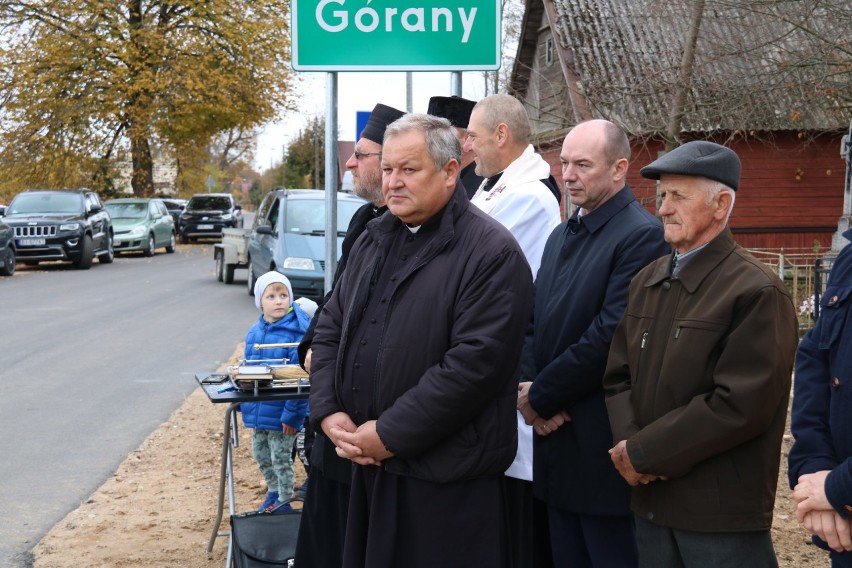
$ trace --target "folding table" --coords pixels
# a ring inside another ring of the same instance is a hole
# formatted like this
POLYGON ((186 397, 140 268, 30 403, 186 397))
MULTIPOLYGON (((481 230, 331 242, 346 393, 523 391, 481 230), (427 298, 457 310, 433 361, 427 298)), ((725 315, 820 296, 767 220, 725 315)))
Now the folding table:
POLYGON ((225 414, 223 443, 216 519, 208 545, 207 552, 211 552, 217 536, 228 536, 229 540, 226 561, 226 568, 230 568, 233 555, 233 545, 230 531, 219 532, 223 511, 225 486, 228 490, 229 515, 235 514, 232 449, 239 446, 237 430, 236 414, 240 403, 299 399, 307 398, 309 394, 308 380, 296 380, 293 387, 256 388, 252 390, 234 389, 228 375, 223 373, 199 373, 194 376, 212 403, 225 403, 229 405, 225 414))

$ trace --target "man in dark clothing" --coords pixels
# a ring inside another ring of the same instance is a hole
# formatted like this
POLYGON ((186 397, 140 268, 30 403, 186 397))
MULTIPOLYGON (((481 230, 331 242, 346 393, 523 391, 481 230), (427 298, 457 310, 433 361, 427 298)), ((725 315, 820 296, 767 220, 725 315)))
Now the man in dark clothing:
POLYGON ((342 456, 355 462, 343 564, 344 568, 507 567, 510 561, 503 476, 516 450, 515 405, 519 359, 524 327, 531 314, 533 286, 530 270, 514 237, 503 227, 471 205, 458 178, 460 147, 449 121, 424 114, 404 117, 387 128, 382 155, 383 191, 390 213, 370 223, 351 251, 348 266, 319 320, 313 345, 311 419, 322 428, 342 456))
POLYGON ((658 179, 665 238, 674 251, 643 268, 630 283, 626 310, 613 336, 603 381, 614 446, 610 451, 612 465, 630 486, 641 568, 741 568, 778 566, 770 534, 798 326, 790 296, 778 276, 735 243, 727 223, 738 189, 741 165, 738 156, 729 148, 707 141, 691 141, 669 152, 639 171, 645 178, 658 179))
POLYGON ((612 334, 626 306, 629 281, 645 265, 668 252, 660 222, 640 205, 625 182, 630 156, 630 144, 621 129, 608 121, 594 120, 579 124, 566 135, 560 156, 567 195, 578 210, 552 232, 547 241, 537 277, 534 318, 524 349, 522 372, 528 382, 521 384, 518 407, 534 430, 533 481, 535 497, 547 503, 553 561, 556 567, 636 566, 637 558, 633 521, 629 508, 629 486, 613 469, 607 452, 612 440, 601 384, 612 334))
MULTIPOLYGON (((337 456, 334 445, 329 442, 321 431, 316 431, 311 456, 311 465, 307 485, 307 493, 303 507, 295 558, 299 565, 315 568, 339 568, 341 564, 352 471, 351 461, 337 456)), ((387 209, 381 187, 381 153, 384 133, 386 126, 406 113, 381 104, 376 104, 352 155, 346 163, 347 168, 352 171, 354 193, 369 201, 353 214, 342 245, 342 252, 334 281, 333 289, 345 271, 350 251, 370 220, 380 217, 387 209)), ((311 371, 311 347, 317 322, 323 309, 321 305, 317 310, 299 347, 299 354, 305 370, 311 371)), ((323 306, 331 296, 331 290, 325 297, 323 306)))
MULTIPOLYGON (((845 384, 848 380, 852 386, 852 244, 847 244, 834 262, 826 289, 820 300, 820 315, 813 329, 808 332, 800 343, 796 356, 791 428, 795 441, 790 451, 788 474, 797 508, 797 518, 814 536, 814 542, 822 548, 829 548, 833 568, 852 567, 852 430, 849 410, 852 406, 852 389, 845 384)), ((852 240, 852 229, 842 233, 847 240, 852 240)))
MULTIPOLYGON (((459 142, 463 145, 467 136, 467 130, 471 114, 476 102, 457 96, 435 96, 430 98, 427 113, 434 116, 445 118, 450 121, 455 129, 459 142)), ((459 177, 466 190, 467 195, 470 199, 480 186, 484 178, 476 173, 476 166, 472 151, 466 151, 463 147, 460 166, 461 168, 459 177)))

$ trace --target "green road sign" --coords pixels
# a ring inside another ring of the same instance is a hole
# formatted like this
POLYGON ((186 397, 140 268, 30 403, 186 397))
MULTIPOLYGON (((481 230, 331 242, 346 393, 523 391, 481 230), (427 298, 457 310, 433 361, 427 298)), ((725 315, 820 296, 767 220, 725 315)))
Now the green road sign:
POLYGON ((459 71, 499 69, 501 62, 501 2, 496 0, 292 0, 292 61, 294 69, 301 71, 459 71))

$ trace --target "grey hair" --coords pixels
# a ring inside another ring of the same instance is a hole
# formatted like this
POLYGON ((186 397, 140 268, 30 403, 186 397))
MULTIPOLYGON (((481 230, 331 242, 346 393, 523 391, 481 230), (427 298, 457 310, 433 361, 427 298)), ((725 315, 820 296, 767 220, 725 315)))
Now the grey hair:
POLYGON ((499 124, 503 123, 507 125, 514 139, 525 144, 529 144, 531 133, 530 120, 526 109, 521 101, 509 94, 495 94, 483 98, 474 106, 474 110, 481 109, 484 126, 489 130, 494 131, 499 124))
POLYGON ((724 220, 724 225, 727 226, 728 221, 732 213, 736 199, 736 192, 731 188, 726 185, 708 178, 704 178, 704 183, 702 188, 707 194, 706 204, 710 205, 713 199, 720 193, 724 191, 729 193, 731 197, 731 202, 724 220))
POLYGON ((441 168, 453 159, 461 164, 461 145, 457 137, 455 129, 447 119, 421 113, 419 114, 407 114, 390 124, 385 130, 384 139, 385 144, 390 137, 401 135, 413 131, 422 132, 425 136, 427 152, 435 164, 437 168, 441 168))

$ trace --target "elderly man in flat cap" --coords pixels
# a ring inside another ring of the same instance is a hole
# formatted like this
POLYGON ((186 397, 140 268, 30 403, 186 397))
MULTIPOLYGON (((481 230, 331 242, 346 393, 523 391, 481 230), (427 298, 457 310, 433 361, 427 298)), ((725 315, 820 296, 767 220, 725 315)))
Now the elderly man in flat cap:
POLYGON ((775 274, 736 244, 727 225, 740 179, 740 160, 732 150, 704 140, 684 144, 640 170, 644 177, 659 180, 662 199, 660 212, 673 253, 648 265, 631 281, 627 309, 614 334, 604 378, 606 401, 615 444, 610 451, 613 466, 632 487, 631 507, 635 515, 640 567, 778 567, 770 533, 794 353, 797 343, 797 320, 790 296, 775 274))

